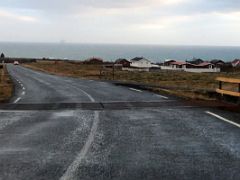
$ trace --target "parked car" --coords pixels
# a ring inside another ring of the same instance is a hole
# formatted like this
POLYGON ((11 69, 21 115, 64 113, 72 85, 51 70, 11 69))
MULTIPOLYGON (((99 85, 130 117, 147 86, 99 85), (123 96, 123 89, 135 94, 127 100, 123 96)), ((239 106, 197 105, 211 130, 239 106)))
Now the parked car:
POLYGON ((14 64, 15 65, 19 65, 19 62, 18 61, 14 61, 13 65, 14 64))

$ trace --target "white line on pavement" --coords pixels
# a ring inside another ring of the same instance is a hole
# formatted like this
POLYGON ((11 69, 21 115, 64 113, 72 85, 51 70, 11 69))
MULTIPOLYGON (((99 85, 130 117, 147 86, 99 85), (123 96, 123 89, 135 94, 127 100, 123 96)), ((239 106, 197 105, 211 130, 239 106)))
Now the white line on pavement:
MULTIPOLYGON (((80 152, 77 156, 75 160, 72 163, 67 169, 66 171, 60 179, 61 180, 69 180, 76 179, 75 174, 76 176, 76 171, 77 171, 80 165, 87 154, 94 140, 95 135, 97 131, 99 122, 99 113, 98 111, 94 111, 94 117, 92 126, 90 132, 86 141, 83 147, 80 152)), ((95 99, 89 94, 83 90, 79 88, 77 88, 81 91, 93 102, 95 102, 95 99)))
POLYGON ((139 92, 143 92, 142 91, 134 88, 128 88, 131 90, 139 92))
POLYGON ((94 119, 93 124, 91 128, 91 131, 84 146, 83 147, 77 157, 73 162, 68 168, 66 172, 64 174, 60 179, 61 180, 69 180, 76 179, 75 174, 76 176, 76 172, 79 167, 80 164, 85 157, 92 144, 93 143, 95 134, 96 134, 99 122, 99 112, 95 111, 94 114, 94 119))
POLYGON ((23 90, 22 95, 25 95, 25 91, 24 92, 23 90))
POLYGON ((204 112, 215 117, 226 122, 227 122, 240 128, 240 125, 227 119, 216 114, 209 111, 204 112))
POLYGON ((20 100, 22 99, 20 97, 18 98, 13 102, 16 103, 20 100))
POLYGON ((25 87, 22 87, 23 90, 25 90, 25 87))
POLYGON ((156 96, 166 99, 168 99, 168 97, 161 95, 156 95, 156 96))

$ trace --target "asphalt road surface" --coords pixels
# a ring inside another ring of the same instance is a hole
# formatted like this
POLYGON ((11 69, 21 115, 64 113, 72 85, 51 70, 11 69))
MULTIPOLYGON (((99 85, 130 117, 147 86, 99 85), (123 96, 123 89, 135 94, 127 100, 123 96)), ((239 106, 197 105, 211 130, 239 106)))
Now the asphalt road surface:
POLYGON ((18 66, 8 65, 8 69, 16 85, 16 91, 11 103, 0 109, 0 180, 50 180, 54 179, 67 180, 87 179, 102 180, 131 180, 150 179, 154 180, 171 179, 187 179, 191 180, 206 179, 226 180, 231 179, 240 180, 240 129, 238 124, 230 123, 240 117, 239 115, 209 108, 184 106, 175 98, 158 95, 150 92, 114 85, 106 82, 86 80, 55 76, 35 71, 18 66))

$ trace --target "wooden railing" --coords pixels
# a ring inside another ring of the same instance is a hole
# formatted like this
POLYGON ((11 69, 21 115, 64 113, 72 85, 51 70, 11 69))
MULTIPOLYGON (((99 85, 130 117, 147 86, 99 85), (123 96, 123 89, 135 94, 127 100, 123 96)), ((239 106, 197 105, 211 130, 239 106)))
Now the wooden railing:
POLYGON ((221 94, 223 95, 227 95, 236 97, 240 97, 240 79, 227 78, 221 77, 216 78, 217 81, 219 81, 219 87, 220 88, 216 89, 216 92, 221 94), (225 90, 222 88, 222 83, 225 83, 238 84, 238 92, 235 91, 225 90))

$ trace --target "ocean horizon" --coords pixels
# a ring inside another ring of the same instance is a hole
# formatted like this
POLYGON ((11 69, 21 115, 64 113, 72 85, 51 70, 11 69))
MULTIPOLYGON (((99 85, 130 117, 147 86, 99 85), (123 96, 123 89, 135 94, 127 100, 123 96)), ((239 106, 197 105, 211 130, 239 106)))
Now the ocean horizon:
POLYGON ((31 58, 54 58, 59 59, 80 60, 84 60, 91 57, 98 57, 103 59, 107 61, 114 61, 119 58, 131 59, 135 57, 144 57, 154 62, 161 62, 167 59, 173 59, 185 61, 186 60, 190 60, 193 58, 200 58, 208 61, 214 59, 219 59, 223 60, 227 62, 235 59, 240 58, 240 46, 201 46, 193 45, 195 46, 185 45, 145 45, 123 44, 85 44, 63 43, 24 43, 4 42, 0 42, 0 53, 3 52, 6 57, 31 58))

